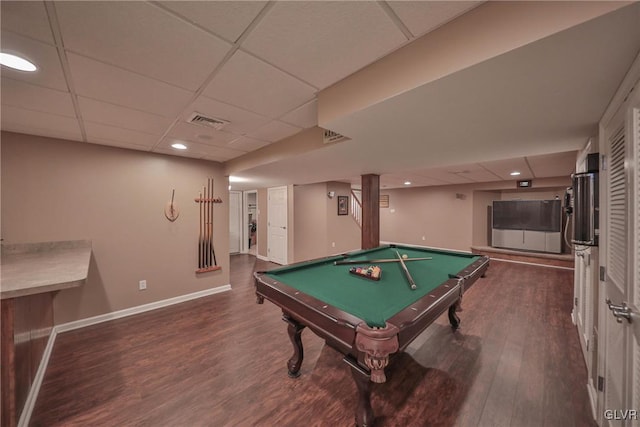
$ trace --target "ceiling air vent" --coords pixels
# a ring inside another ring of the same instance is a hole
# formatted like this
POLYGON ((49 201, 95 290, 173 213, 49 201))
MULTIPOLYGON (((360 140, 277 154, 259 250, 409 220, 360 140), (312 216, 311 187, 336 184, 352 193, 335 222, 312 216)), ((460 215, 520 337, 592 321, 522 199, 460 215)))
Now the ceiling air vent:
POLYGON ((323 142, 326 144, 331 143, 340 142, 350 139, 336 132, 330 130, 324 129, 323 138, 323 142))
POLYGON ((194 124, 213 128, 217 130, 221 130, 224 126, 230 123, 229 121, 223 119, 208 117, 196 112, 194 112, 187 121, 190 123, 194 124))

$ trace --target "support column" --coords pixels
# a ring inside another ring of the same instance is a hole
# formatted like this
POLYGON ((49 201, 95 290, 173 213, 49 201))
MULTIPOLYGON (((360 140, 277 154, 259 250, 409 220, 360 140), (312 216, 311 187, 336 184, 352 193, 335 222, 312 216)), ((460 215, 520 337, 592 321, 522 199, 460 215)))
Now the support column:
POLYGON ((380 234, 379 217, 380 213, 379 204, 379 175, 369 174, 361 176, 362 192, 362 224, 361 245, 362 249, 377 248, 380 244, 380 234))

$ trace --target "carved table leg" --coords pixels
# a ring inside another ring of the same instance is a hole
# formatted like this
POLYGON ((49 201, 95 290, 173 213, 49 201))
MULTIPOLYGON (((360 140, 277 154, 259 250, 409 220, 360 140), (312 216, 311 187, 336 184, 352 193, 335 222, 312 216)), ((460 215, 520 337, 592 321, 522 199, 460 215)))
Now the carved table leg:
POLYGON ((459 300, 448 308, 448 316, 451 326, 453 330, 457 330, 459 327, 460 323, 460 319, 457 315, 456 312, 459 306, 460 302, 460 300, 459 300))
POLYGON ((356 412, 356 425, 359 427, 372 427, 374 420, 374 414, 372 409, 370 400, 372 384, 368 375, 364 374, 361 370, 353 366, 351 368, 352 373, 358 392, 358 400, 356 412))
POLYGON ((301 338, 301 334, 305 326, 285 315, 282 318, 288 323, 288 334, 293 346, 294 353, 287 363, 289 377, 295 378, 300 375, 300 370, 303 359, 303 348, 301 338))

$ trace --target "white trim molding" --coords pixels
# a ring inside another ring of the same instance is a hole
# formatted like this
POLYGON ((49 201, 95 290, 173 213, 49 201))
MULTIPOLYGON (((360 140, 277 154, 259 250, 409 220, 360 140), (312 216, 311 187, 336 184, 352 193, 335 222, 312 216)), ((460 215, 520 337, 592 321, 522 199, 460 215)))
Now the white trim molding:
POLYGON ((57 325, 53 327, 39 366, 35 376, 17 425, 19 427, 27 427, 29 423, 42 382, 44 377, 57 335, 57 334, 113 320, 138 314, 208 296, 232 290, 231 285, 227 284, 222 286, 159 301, 112 312, 88 318, 57 325))

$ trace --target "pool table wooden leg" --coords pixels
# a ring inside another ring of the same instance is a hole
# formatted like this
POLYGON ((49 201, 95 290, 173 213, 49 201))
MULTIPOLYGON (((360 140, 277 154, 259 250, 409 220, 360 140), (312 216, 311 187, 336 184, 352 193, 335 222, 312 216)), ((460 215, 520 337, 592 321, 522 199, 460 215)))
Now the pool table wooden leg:
POLYGON ((372 409, 370 400, 371 394, 372 383, 368 375, 364 373, 359 369, 350 364, 352 373, 358 392, 358 400, 356 412, 356 425, 359 427, 372 427, 374 420, 374 414, 372 409))
POLYGON ((305 326, 296 321, 287 315, 283 315, 283 319, 288 323, 288 334, 293 346, 294 353, 288 361, 287 364, 289 377, 294 378, 300 376, 300 370, 304 355, 301 337, 301 334, 305 326))
POLYGON ((448 308, 448 316, 451 326, 453 330, 457 330, 459 327, 460 323, 460 319, 457 315, 456 312, 460 304, 460 300, 459 300, 448 308))

